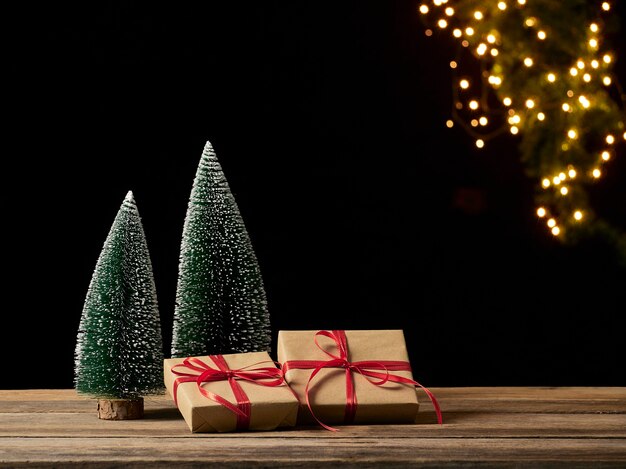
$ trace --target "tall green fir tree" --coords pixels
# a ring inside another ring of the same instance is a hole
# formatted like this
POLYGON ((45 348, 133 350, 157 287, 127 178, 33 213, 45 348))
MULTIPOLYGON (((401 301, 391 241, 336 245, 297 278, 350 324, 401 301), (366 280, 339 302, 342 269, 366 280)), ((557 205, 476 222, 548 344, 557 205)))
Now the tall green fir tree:
POLYGON ((197 170, 190 197, 182 237, 171 352, 173 357, 181 357, 242 352, 269 351, 271 337, 266 295, 258 262, 237 204, 210 142, 207 141, 197 170))
POLYGON ((75 384, 78 392, 102 399, 138 399, 142 396, 161 392, 163 388, 163 360, 162 339, 156 291, 151 262, 142 224, 132 192, 128 192, 111 227, 98 260, 86 296, 78 333, 75 356, 75 384))

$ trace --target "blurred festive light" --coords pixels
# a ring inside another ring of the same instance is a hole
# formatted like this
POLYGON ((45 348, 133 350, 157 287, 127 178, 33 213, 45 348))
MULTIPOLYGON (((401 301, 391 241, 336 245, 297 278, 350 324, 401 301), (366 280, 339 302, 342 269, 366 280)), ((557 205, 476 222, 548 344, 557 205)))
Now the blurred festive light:
MULTIPOLYGON (((426 23, 428 19, 440 28, 445 24, 459 48, 459 55, 449 63, 455 77, 453 118, 445 123, 450 129, 457 121, 471 135, 478 149, 485 147, 488 141, 507 130, 513 135, 520 134, 525 163, 542 189, 538 216, 545 217, 550 214, 549 226, 553 234, 568 240, 573 227, 591 223, 598 219, 589 205, 585 191, 591 180, 600 178, 608 161, 616 155, 620 147, 614 151, 605 146, 616 144, 615 134, 626 138, 623 104, 614 98, 623 93, 611 69, 615 59, 602 35, 605 19, 589 15, 588 10, 568 8, 565 2, 555 11, 551 0, 534 0, 526 11, 526 0, 489 2, 485 0, 459 1, 442 8, 438 17, 431 18, 425 14, 445 4, 447 0, 433 0, 432 7, 424 3, 418 7, 426 23), (467 68, 463 53, 480 62, 480 69, 467 68), (566 36, 563 27, 568 24, 579 24, 587 26, 566 36), (501 102, 505 109, 494 104, 494 97, 501 102)), ((610 11, 609 2, 596 4, 596 13, 610 11)))

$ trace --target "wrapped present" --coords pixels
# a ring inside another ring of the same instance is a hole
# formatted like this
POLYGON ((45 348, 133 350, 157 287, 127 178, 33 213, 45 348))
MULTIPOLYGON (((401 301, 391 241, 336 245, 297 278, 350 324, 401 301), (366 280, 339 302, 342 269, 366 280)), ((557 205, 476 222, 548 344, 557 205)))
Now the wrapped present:
POLYGON ((415 423, 419 406, 415 386, 422 387, 433 402, 440 424, 441 416, 438 404, 432 393, 415 381, 412 374, 402 330, 354 330, 350 331, 335 330, 331 331, 280 331, 278 337, 278 359, 282 366, 286 380, 301 402, 297 423, 304 424, 318 422, 327 429, 335 430, 326 424, 377 423, 415 423))
POLYGON ((164 359, 164 379, 166 387, 192 432, 226 432, 240 430, 270 430, 283 426, 293 426, 296 422, 298 407, 298 400, 285 382, 282 374, 266 352, 247 353, 164 359))

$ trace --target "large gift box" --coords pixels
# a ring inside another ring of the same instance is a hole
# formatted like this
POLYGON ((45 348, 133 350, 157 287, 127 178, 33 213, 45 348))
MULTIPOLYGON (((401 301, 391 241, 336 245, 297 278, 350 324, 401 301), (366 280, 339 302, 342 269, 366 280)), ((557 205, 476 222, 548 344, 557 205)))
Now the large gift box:
POLYGON ((282 374, 266 352, 247 353, 164 359, 164 379, 166 388, 176 403, 187 424, 192 432, 226 432, 240 430, 271 430, 278 427, 295 425, 298 409, 298 400, 284 381, 282 374))
POLYGON ((278 360, 282 365, 286 380, 298 396, 300 401, 298 424, 321 423, 328 428, 325 424, 354 423, 415 423, 419 407, 415 387, 402 330, 297 331, 283 331, 278 334, 278 360))

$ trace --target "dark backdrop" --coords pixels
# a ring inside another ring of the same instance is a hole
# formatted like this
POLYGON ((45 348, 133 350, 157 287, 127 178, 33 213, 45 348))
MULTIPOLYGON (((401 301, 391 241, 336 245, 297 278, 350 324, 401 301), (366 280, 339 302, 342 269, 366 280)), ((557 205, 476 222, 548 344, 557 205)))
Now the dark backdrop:
MULTIPOLYGON (((0 336, 4 362, 14 364, 0 379, 0 387, 71 387, 76 332, 87 287, 104 239, 127 189, 133 189, 144 223, 155 271, 166 351, 170 343, 180 235, 193 177, 205 140, 212 141, 243 214, 261 265, 269 300, 274 339, 279 329, 403 328, 417 378, 428 385, 626 385, 623 369, 624 345, 625 274, 608 248, 593 242, 567 248, 554 241, 534 217, 533 182, 525 178, 512 137, 503 137, 480 152, 462 131, 445 129, 451 101, 448 62, 453 51, 450 39, 424 36, 414 1, 356 1, 320 2, 170 2, 165 6, 130 1, 33 4, 24 2, 3 14, 5 35, 2 159, 2 322, 0 336), (23 373, 26 362, 37 373, 23 373)), ((626 158, 618 158, 595 196, 601 212, 623 227, 625 218, 626 158)))

